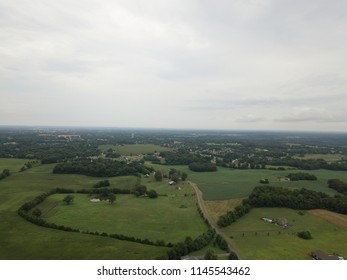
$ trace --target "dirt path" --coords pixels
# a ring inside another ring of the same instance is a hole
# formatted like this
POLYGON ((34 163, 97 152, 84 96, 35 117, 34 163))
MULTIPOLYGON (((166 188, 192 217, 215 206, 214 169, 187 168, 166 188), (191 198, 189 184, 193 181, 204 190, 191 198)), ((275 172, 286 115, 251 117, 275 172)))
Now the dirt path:
MULTIPOLYGON (((196 194, 197 199, 199 207, 203 215, 207 220, 211 227, 215 230, 217 234, 222 235, 218 227, 217 227, 213 224, 206 211, 202 197, 202 194, 200 190, 196 184, 194 182, 188 181, 188 182, 193 188, 196 194)), ((235 252, 238 257, 241 261, 241 256, 234 246, 233 246, 227 241, 228 246, 230 251, 231 251, 235 252)))

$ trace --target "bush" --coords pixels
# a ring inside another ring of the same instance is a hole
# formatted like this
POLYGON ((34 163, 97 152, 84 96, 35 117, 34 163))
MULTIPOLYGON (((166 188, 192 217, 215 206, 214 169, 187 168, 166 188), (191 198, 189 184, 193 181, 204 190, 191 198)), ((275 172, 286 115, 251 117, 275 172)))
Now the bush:
POLYGON ((303 239, 308 240, 313 238, 310 232, 308 231, 301 231, 303 232, 299 232, 298 231, 297 236, 303 239))

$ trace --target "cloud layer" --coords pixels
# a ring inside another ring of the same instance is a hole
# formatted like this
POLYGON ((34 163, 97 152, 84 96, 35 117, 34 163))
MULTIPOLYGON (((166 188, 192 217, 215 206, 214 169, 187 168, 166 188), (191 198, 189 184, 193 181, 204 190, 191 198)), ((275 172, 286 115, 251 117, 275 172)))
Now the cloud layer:
POLYGON ((345 14, 347 2, 342 0, 311 0, 307 1, 289 0, 240 0, 200 1, 196 0, 140 1, 126 0, 42 1, 0 0, 0 94, 2 102, 0 113, 0 124, 105 126, 128 127, 203 128, 234 129, 345 130, 347 126, 347 53, 347 20, 345 14))

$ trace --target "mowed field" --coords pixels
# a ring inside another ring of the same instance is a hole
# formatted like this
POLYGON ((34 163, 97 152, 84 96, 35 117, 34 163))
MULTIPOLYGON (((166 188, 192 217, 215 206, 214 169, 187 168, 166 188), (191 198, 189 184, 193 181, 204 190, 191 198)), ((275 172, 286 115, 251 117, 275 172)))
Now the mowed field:
MULTIPOLYGON (((12 159, 0 159, 0 166, 4 168, 10 168, 13 172, 10 176, 0 181, 0 259, 148 259, 165 258, 167 249, 162 247, 151 246, 108 238, 83 234, 67 232, 40 227, 32 224, 20 217, 17 213, 17 209, 24 203, 32 199, 42 193, 57 187, 63 187, 75 189, 89 188, 97 182, 106 178, 94 178, 81 175, 70 175, 52 174, 53 165, 44 165, 38 166, 21 173, 15 172, 27 161, 12 159)), ((138 178, 130 176, 131 177, 115 177, 110 179, 112 187, 125 187, 136 183, 138 178)))
POLYGON ((171 150, 171 148, 163 147, 158 145, 150 144, 131 144, 129 145, 124 145, 120 146, 112 145, 100 145, 99 148, 100 148, 102 152, 104 152, 110 149, 114 150, 118 153, 122 155, 133 155, 144 154, 148 154, 156 152, 169 151, 171 150))
POLYGON ((347 172, 341 171, 319 170, 305 171, 299 170, 272 171, 274 170, 244 170, 224 168, 218 167, 218 172, 193 172, 186 166, 170 166, 150 164, 155 168, 167 173, 169 168, 174 168, 186 172, 188 175, 188 179, 196 183, 203 193, 204 200, 223 200, 247 197, 252 191, 254 187, 260 185, 259 180, 264 179, 269 179, 271 187, 272 186, 295 188, 306 188, 310 190, 324 192, 330 195, 334 195, 338 193, 327 186, 327 181, 330 179, 339 179, 347 182, 347 172), (284 177, 290 173, 294 173, 296 172, 307 172, 316 175, 318 179, 317 181, 278 182, 278 177, 284 177))
POLYGON ((243 258, 247 259, 264 260, 281 259, 286 260, 311 259, 310 252, 319 249, 324 251, 330 254, 337 253, 345 257, 347 256, 347 231, 330 222, 310 213, 305 211, 303 215, 298 215, 299 211, 285 208, 256 208, 251 210, 249 214, 246 215, 233 224, 221 230, 227 240, 237 248, 243 258), (278 217, 284 217, 292 227, 287 230, 283 230, 279 226, 259 220, 263 217, 273 218, 278 217), (297 232, 308 230, 311 232, 313 239, 309 240, 302 239, 296 236, 297 232))

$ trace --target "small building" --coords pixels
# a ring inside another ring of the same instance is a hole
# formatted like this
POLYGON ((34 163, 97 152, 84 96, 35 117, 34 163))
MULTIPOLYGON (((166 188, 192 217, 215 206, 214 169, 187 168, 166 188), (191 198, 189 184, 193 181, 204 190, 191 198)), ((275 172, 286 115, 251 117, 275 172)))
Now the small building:
POLYGON ((176 182, 174 181, 170 181, 169 184, 171 186, 176 185, 176 182))
POLYGON ((280 226, 286 227, 287 225, 287 219, 280 217, 275 218, 273 219, 273 223, 275 223, 280 226))
POLYGON ((335 254, 329 255, 324 252, 320 250, 316 250, 311 253, 311 255, 312 257, 317 260, 344 260, 344 258, 338 255, 333 255, 335 254))
POLYGON ((260 218, 260 219, 266 222, 272 223, 273 221, 274 220, 264 217, 260 218))

